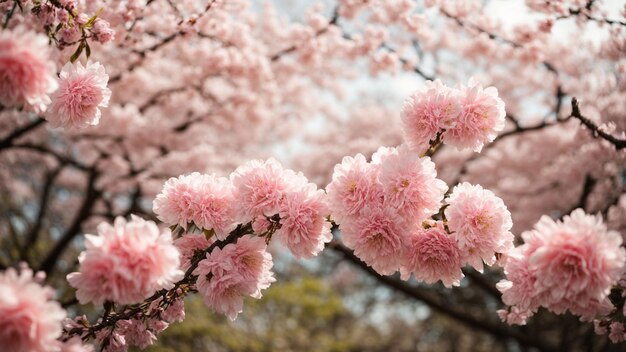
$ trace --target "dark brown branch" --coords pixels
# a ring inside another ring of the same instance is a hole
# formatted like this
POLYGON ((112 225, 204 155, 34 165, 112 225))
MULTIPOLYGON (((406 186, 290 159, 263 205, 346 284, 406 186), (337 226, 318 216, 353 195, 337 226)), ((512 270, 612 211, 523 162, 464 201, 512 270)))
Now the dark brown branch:
POLYGON ((617 25, 626 26, 626 21, 615 20, 607 18, 601 18, 595 17, 589 14, 588 11, 591 10, 594 1, 588 1, 588 3, 583 7, 576 9, 569 9, 568 14, 557 17, 556 16, 556 20, 566 19, 578 16, 582 16, 588 20, 600 23, 605 23, 611 25, 617 25))
POLYGON ((384 276, 379 274, 373 269, 354 255, 352 251, 338 242, 334 241, 326 246, 332 249, 343 255, 343 257, 354 264, 381 283, 388 287, 427 304, 430 308, 451 318, 469 327, 497 337, 516 340, 520 345, 536 348, 541 351, 554 351, 554 348, 544 343, 510 328, 506 328, 475 317, 459 310, 427 294, 418 288, 410 285, 403 281, 389 276, 384 276))
MULTIPOLYGON (((338 9, 335 9, 331 18, 327 26, 317 31, 314 36, 317 37, 327 32, 330 27, 337 24, 339 17, 338 9)), ((285 55, 297 50, 298 46, 297 45, 293 45, 276 53, 270 57, 270 61, 276 61, 285 55)))
POLYGON ((103 319, 101 322, 84 329, 79 328, 70 330, 65 337, 70 337, 74 335, 79 335, 84 336, 85 330, 89 330, 87 336, 93 335, 98 331, 115 325, 118 321, 132 318, 139 314, 154 301, 161 298, 172 297, 177 297, 176 293, 179 288, 186 285, 191 285, 195 283, 198 277, 193 273, 201 261, 206 258, 206 254, 210 253, 216 248, 222 249, 227 245, 236 242, 238 238, 253 233, 251 223, 244 225, 240 225, 228 235, 225 239, 214 242, 207 248, 196 253, 193 258, 190 266, 185 273, 183 278, 177 282, 171 289, 167 289, 159 290, 141 303, 123 307, 119 312, 111 312, 107 319, 103 319))
POLYGON ((570 116, 580 120, 582 124, 590 130, 591 130, 594 136, 598 136, 604 139, 614 145, 617 151, 618 150, 626 148, 626 140, 617 138, 608 133, 602 131, 602 129, 589 119, 582 115, 579 108, 579 104, 577 98, 573 97, 571 102, 572 108, 572 112, 570 116))
MULTIPOLYGON (((63 164, 57 168, 48 173, 47 173, 46 177, 41 194, 39 202, 39 208, 36 220, 27 237, 26 242, 24 246, 25 251, 23 252, 27 253, 30 247, 35 244, 37 240, 42 226, 46 211, 48 207, 48 202, 50 198, 50 194, 55 180, 62 170, 63 168, 63 164)), ((28 258, 21 258, 25 260, 28 258)))
POLYGON ((474 269, 470 268, 463 268, 463 272, 465 276, 469 277, 473 283, 474 283, 478 286, 484 291, 489 294, 498 301, 502 300, 501 299, 501 292, 496 288, 494 283, 490 282, 485 275, 478 272, 474 269))
POLYGON ((62 155, 57 152, 40 145, 33 144, 27 143, 23 143, 25 144, 20 144, 12 145, 11 148, 16 149, 22 149, 34 151, 52 156, 57 159, 59 163, 68 165, 84 171, 89 170, 89 167, 80 163, 80 162, 70 159, 62 155))
POLYGON ((11 146, 13 141, 18 138, 43 124, 46 121, 43 119, 38 117, 36 120, 26 125, 20 127, 15 130, 6 137, 0 141, 0 150, 7 148, 11 146))
POLYGON ((91 169, 89 173, 85 195, 83 202, 78 213, 71 224, 66 230, 62 237, 58 240, 53 248, 44 259, 41 264, 39 270, 44 271, 48 276, 53 270, 58 260, 72 240, 76 237, 81 229, 83 222, 89 218, 93 206, 96 202, 100 195, 100 192, 94 187, 99 173, 94 169, 91 169))
MULTIPOLYGON (((175 39, 188 33, 189 32, 185 27, 167 36, 162 39, 157 43, 144 49, 140 50, 132 50, 132 53, 139 55, 139 59, 138 59, 129 65, 124 72, 118 74, 110 77, 109 82, 110 84, 119 81, 122 77, 123 73, 131 72, 141 65, 146 58, 148 53, 156 51, 167 44, 171 42, 175 39)), ((192 24, 207 14, 216 1, 217 0, 211 0, 207 5, 202 13, 190 23, 192 24)), ((183 24, 186 20, 180 20, 179 25, 183 24)), ((194 18, 192 15, 190 18, 194 18)))

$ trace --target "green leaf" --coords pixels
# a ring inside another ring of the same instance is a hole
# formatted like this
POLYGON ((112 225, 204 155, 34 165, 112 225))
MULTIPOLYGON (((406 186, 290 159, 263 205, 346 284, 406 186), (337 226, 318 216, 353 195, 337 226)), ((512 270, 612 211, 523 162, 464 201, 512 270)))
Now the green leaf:
POLYGON ((82 52, 85 47, 85 41, 81 41, 75 52, 73 54, 70 59, 70 62, 73 63, 79 58, 82 52))
POLYGON ((85 43, 86 43, 85 47, 86 57, 88 60, 91 55, 91 50, 89 45, 86 41, 85 43))
POLYGON ((96 14, 95 14, 85 23, 84 28, 88 28, 92 27, 93 24, 99 15, 102 13, 103 9, 104 8, 100 8, 96 14))

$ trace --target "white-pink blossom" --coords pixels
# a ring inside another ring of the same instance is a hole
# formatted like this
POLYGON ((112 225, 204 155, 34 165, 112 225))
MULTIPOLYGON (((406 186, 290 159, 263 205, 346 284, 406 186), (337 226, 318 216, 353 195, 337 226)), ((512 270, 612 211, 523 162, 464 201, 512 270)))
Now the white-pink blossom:
POLYGON ((100 108, 107 107, 111 96, 111 92, 107 85, 109 77, 106 73, 104 66, 97 62, 88 62, 85 67, 79 62, 73 63, 66 63, 62 69, 59 80, 59 89, 51 95, 52 103, 45 117, 53 127, 74 128, 82 128, 98 124, 101 116, 100 108))
POLYGON ((332 213, 332 217, 336 222, 340 224, 356 216, 368 205, 382 204, 383 198, 383 193, 382 186, 378 180, 379 165, 369 164, 362 154, 358 154, 354 157, 344 157, 341 164, 336 165, 333 172, 332 181, 326 188, 330 208, 332 213))
POLYGON ((455 187, 447 200, 448 206, 444 211, 450 230, 454 232, 463 255, 463 259, 477 270, 482 271, 484 262, 489 265, 493 265, 496 261, 496 253, 503 254, 513 249, 513 236, 511 232, 512 222, 511 215, 503 201, 489 190, 485 190, 479 185, 474 185, 464 182, 455 187))
POLYGON ((405 139, 414 151, 421 153, 428 149, 429 142, 436 139, 437 134, 444 130, 449 129, 454 126, 461 112, 460 102, 457 93, 452 89, 446 86, 440 80, 426 81, 424 87, 414 93, 406 99, 402 108, 402 120, 405 139))
POLYGON ((243 309, 243 298, 247 295, 257 298, 261 298, 261 290, 268 288, 275 280, 271 271, 273 264, 271 255, 266 251, 267 246, 264 238, 247 236, 241 238, 234 244, 229 244, 221 248, 215 248, 212 252, 207 254, 206 259, 202 260, 194 272, 198 277, 196 285, 207 306, 219 313, 223 313, 233 320, 243 309))
POLYGON ((463 86, 458 89, 458 93, 460 101, 461 111, 453 126, 447 129, 443 135, 445 143, 454 146, 458 149, 470 149, 476 152, 480 152, 485 144, 493 141, 497 136, 498 132, 504 129, 505 121, 505 105, 501 98, 498 97, 498 90, 494 87, 489 87, 484 89, 480 84, 471 79, 467 86, 463 86))
POLYGON ((28 110, 32 110, 39 113, 45 111, 50 102, 49 94, 57 88, 55 65, 51 59, 48 44, 48 38, 42 34, 37 34, 21 26, 8 30, 0 31, 0 104, 7 107, 24 107, 28 110))
POLYGON ((326 203, 326 195, 323 190, 318 190, 314 184, 310 184, 306 187, 299 191, 289 193, 280 209, 280 227, 275 236, 293 253, 296 258, 310 258, 319 254, 324 248, 324 244, 328 242, 333 238, 330 229, 330 223, 326 221, 326 217, 330 212, 326 203))
POLYGON ((113 227, 107 223, 101 223, 98 227, 98 236, 86 235, 86 250, 79 255, 80 271, 68 274, 67 279, 71 286, 77 289, 76 296, 81 304, 85 304, 89 302, 99 305, 106 301, 111 301, 122 304, 132 304, 140 301, 159 289, 170 287, 174 282, 182 277, 182 272, 179 268, 180 261, 178 251, 172 242, 170 230, 160 230, 155 223, 133 216, 130 222, 121 217, 116 218, 113 227))
POLYGON ((517 308, 531 315, 540 307, 545 307, 559 315, 567 310, 587 321, 609 314, 615 308, 608 299, 612 286, 618 282, 625 269, 626 251, 622 246, 622 238, 617 232, 608 230, 599 216, 586 215, 582 209, 577 209, 560 221, 555 221, 546 216, 542 217, 533 230, 522 233, 525 243, 512 252, 505 266, 506 279, 498 283, 497 287, 503 294, 503 303, 517 308))
POLYGON ((168 224, 176 224, 186 229, 189 223, 194 223, 198 228, 213 229, 219 235, 226 235, 235 228, 235 201, 231 182, 227 178, 193 172, 195 173, 171 178, 166 182, 161 193, 157 195, 153 203, 153 210, 159 219, 168 224))
POLYGON ((186 271, 191 265, 191 261, 196 251, 201 250, 205 250, 214 242, 212 238, 208 240, 204 234, 184 234, 175 240, 174 239, 174 244, 177 248, 180 254, 180 266, 183 271, 186 271))
POLYGON ((47 286, 42 286, 40 282, 26 266, 19 271, 9 267, 5 272, 0 273, 0 345, 4 351, 19 352, 51 352, 56 351, 57 343, 56 339, 61 336, 62 328, 62 323, 66 316, 66 312, 61 308, 60 304, 52 300, 55 291, 47 286))
POLYGON ((427 157, 420 158, 418 154, 414 153, 404 146, 397 148, 397 153, 390 154, 381 162, 379 176, 384 192, 384 205, 393 209, 403 216, 408 221, 419 223, 439 211, 444 195, 448 188, 445 182, 436 178, 435 164, 427 157))
POLYGON ((237 217, 240 223, 246 223, 251 221, 255 218, 260 215, 272 216, 278 213, 287 193, 300 188, 308 183, 302 174, 297 174, 293 171, 284 169, 282 165, 275 159, 271 158, 267 160, 252 160, 238 167, 230 176, 232 182, 234 187, 234 194, 237 217))
POLYGON ((461 254, 455 238, 447 233, 442 222, 436 222, 434 225, 426 229, 420 229, 411 235, 409 244, 406 253, 406 258, 401 268, 402 278, 406 280, 413 274, 418 281, 423 281, 430 284, 440 281, 447 287, 456 286, 460 286, 460 281, 464 276, 461 270, 462 265, 461 260, 461 254))
POLYGON ((368 205, 362 211, 358 217, 341 224, 342 241, 350 248, 354 250, 354 254, 382 275, 388 275, 397 271, 402 263, 409 241, 409 235, 412 229, 394 209, 380 205, 368 205))

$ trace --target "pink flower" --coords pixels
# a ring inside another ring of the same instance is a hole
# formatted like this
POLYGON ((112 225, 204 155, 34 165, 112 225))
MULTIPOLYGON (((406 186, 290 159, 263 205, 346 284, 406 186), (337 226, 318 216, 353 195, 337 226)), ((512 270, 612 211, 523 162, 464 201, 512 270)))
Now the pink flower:
POLYGON ((346 246, 354 250, 354 254, 382 275, 389 275, 398 270, 405 255, 406 246, 409 242, 408 235, 412 231, 395 210, 381 205, 368 205, 362 211, 358 218, 346 222, 341 225, 342 239, 346 246))
POLYGON ((437 134, 442 130, 452 128, 457 120, 461 111, 458 97, 452 89, 446 86, 439 80, 425 82, 425 86, 406 99, 402 108, 402 115, 403 130, 406 140, 412 149, 419 153, 423 152, 428 149, 429 142, 435 139, 437 134))
POLYGON ((445 182, 436 178, 435 164, 427 157, 421 158, 404 146, 397 149, 397 153, 389 154, 381 164, 379 180, 382 184, 384 192, 384 206, 393 208, 407 220, 419 223, 439 211, 444 195, 448 188, 445 182))
POLYGON ((612 322, 610 325, 610 329, 609 338, 613 343, 617 343, 622 342, 626 340, 626 335, 623 323, 617 322, 612 322))
POLYGON ((308 187, 297 192, 293 192, 288 194, 282 207, 279 214, 281 227, 276 234, 277 238, 290 249, 291 252, 298 258, 310 258, 319 254, 324 248, 324 244, 330 241, 332 237, 330 230, 330 223, 325 218, 329 213, 325 200, 325 194, 323 190, 318 190, 314 184, 309 184, 308 187))
POLYGON ((158 290, 169 287, 183 275, 179 268, 180 261, 178 251, 172 242, 171 234, 169 230, 160 231, 155 223, 133 216, 129 222, 121 217, 116 218, 113 226, 103 223, 98 226, 98 236, 86 235, 86 250, 79 255, 80 272, 70 273, 67 277, 69 284, 77 289, 76 296, 81 304, 92 302, 98 306, 107 300, 122 304, 130 304, 138 302, 158 290))
POLYGON ((108 77, 103 66, 99 62, 94 63, 88 62, 85 68, 79 61, 74 64, 66 63, 60 74, 59 88, 52 96, 52 103, 48 112, 45 117, 53 127, 74 128, 83 128, 90 125, 97 125, 101 116, 100 107, 107 107, 112 92, 107 87, 108 77))
POLYGON ((102 346, 106 340, 107 342, 106 346, 103 350, 103 352, 127 352, 129 347, 127 343, 124 335, 119 333, 117 328, 112 331, 109 329, 102 329, 95 333, 95 339, 96 343, 102 346))
POLYGON ((435 225, 427 229, 419 229, 416 233, 411 236, 409 245, 407 250, 406 261, 401 267, 402 279, 408 280, 412 272, 415 276, 416 280, 431 284, 441 280, 446 287, 456 286, 460 286, 460 281, 464 276, 461 270, 461 255, 456 241, 454 237, 446 233, 443 224, 438 221, 435 225))
POLYGON ((558 314, 568 311, 580 316, 582 321, 590 321, 599 316, 605 316, 615 309, 608 297, 612 286, 618 282, 625 269, 626 251, 622 246, 622 238, 617 232, 608 230, 599 217, 587 215, 580 209, 576 209, 572 214, 557 222, 546 216, 542 217, 533 230, 522 234, 525 243, 511 253, 505 267, 506 278, 496 285, 503 294, 503 302, 532 315, 541 305, 558 314))
POLYGON ((114 39, 115 37, 115 31, 110 28, 110 24, 105 20, 98 18, 94 21, 91 31, 94 35, 96 40, 101 43, 104 44, 114 39))
POLYGON ((207 254, 206 259, 201 261, 194 272, 198 277, 196 285, 207 306, 219 313, 225 314, 233 321, 243 308, 243 297, 249 295, 255 298, 261 298, 261 289, 267 289, 275 280, 271 271, 273 264, 271 255, 266 251, 267 246, 263 238, 246 236, 241 238, 234 244, 228 244, 221 249, 216 247, 212 252, 207 254))
POLYGON ((124 338, 127 345, 132 346, 137 346, 142 350, 151 345, 155 342, 157 338, 153 331, 147 328, 145 321, 134 319, 129 319, 127 320, 121 320, 116 324, 117 328, 116 329, 120 334, 124 335, 124 338))
POLYGON ((226 235, 235 228, 234 218, 235 214, 232 183, 227 178, 201 174, 196 172, 191 174, 169 179, 165 184, 162 191, 156 198, 153 204, 153 210, 159 219, 168 224, 177 224, 186 230, 188 224, 193 222, 198 228, 213 229, 219 235, 226 235))
POLYGON ((409 247, 407 251, 406 261, 401 268, 402 279, 407 281, 413 272, 417 281, 423 281, 428 284, 432 284, 440 280, 446 287, 459 286, 463 277, 463 272, 461 272, 461 253, 454 237, 448 234, 444 228, 442 222, 436 222, 433 226, 427 229, 420 229, 411 236, 409 247))
POLYGON ((65 312, 58 303, 52 300, 54 293, 53 289, 39 284, 40 279, 33 277, 33 271, 24 266, 19 273, 15 269, 11 268, 0 274, 0 345, 4 351, 21 352, 42 352, 53 351, 57 343, 56 339, 61 336, 62 328, 62 323, 66 316, 65 312))
POLYGON ((503 130, 505 123, 505 110, 504 103, 498 96, 498 90, 494 87, 490 87, 483 89, 481 85, 471 80, 467 87, 463 86, 459 89, 460 103, 462 111, 458 117, 455 124, 444 133, 444 141, 448 144, 455 146, 459 150, 468 148, 476 152, 480 152, 484 144, 491 142, 496 138, 499 131, 503 130))
POLYGON ((513 236, 510 231, 512 224, 511 215, 501 199, 488 190, 483 189, 480 185, 472 185, 465 182, 456 186, 447 201, 449 205, 445 210, 445 215, 448 221, 448 225, 451 231, 455 232, 460 248, 463 254, 463 260, 467 262, 477 270, 482 271, 484 262, 489 265, 493 265, 496 261, 495 253, 506 253, 513 248, 513 236))
POLYGON ((619 233, 607 230, 600 217, 586 215, 583 210, 577 209, 569 216, 565 216, 562 222, 555 222, 545 215, 537 224, 533 232, 544 240, 544 244, 529 255, 529 267, 536 275, 535 294, 546 294, 544 305, 558 309, 558 303, 565 301, 567 306, 571 306, 576 303, 587 304, 593 300, 600 302, 607 297, 613 284, 618 281, 623 273, 626 259, 626 250, 621 247, 622 238, 619 233))
POLYGON ((178 250, 180 254, 181 270, 186 271, 191 265, 191 261, 196 251, 206 249, 214 242, 213 239, 207 239, 204 234, 185 234, 175 240, 174 239, 174 244, 178 250))
POLYGON ((535 294, 534 287, 536 279, 534 273, 530 270, 528 260, 517 248, 510 253, 505 266, 505 272, 507 276, 505 280, 501 280, 496 286, 502 293, 502 299, 504 303, 510 306, 515 306, 523 310, 536 310, 535 294))
POLYGON ((528 311, 522 310, 517 307, 511 307, 510 310, 506 310, 502 309, 497 311, 497 313, 502 321, 510 325, 526 325, 528 319, 533 313, 528 311))
POLYGON ((341 164, 335 165, 332 181, 326 188, 326 190, 333 219, 340 224, 358 215, 368 204, 382 204, 383 197, 382 186, 378 181, 378 165, 368 164, 363 154, 358 154, 354 157, 344 157, 341 164))
POLYGON ((185 319, 184 301, 183 297, 175 300, 161 313, 161 317, 167 322, 171 323, 176 321, 181 322, 185 319))
POLYGON ((255 234, 260 236, 271 229, 273 222, 272 220, 268 218, 264 215, 257 215, 253 221, 252 223, 252 227, 255 234))
POLYGON ((44 35, 37 34, 28 30, 24 27, 19 26, 11 30, 3 30, 0 34, 0 104, 9 107, 24 107, 28 110, 32 110, 39 113, 45 111, 50 101, 48 94, 53 92, 57 87, 55 66, 49 56, 48 38, 44 35))
POLYGON ((307 184, 305 177, 290 170, 285 170, 279 162, 271 158, 265 161, 257 160, 253 160, 237 168, 230 176, 232 182, 235 188, 234 195, 239 222, 244 223, 250 222, 259 215, 264 215, 271 216, 278 213, 282 202, 288 192, 295 190, 307 184))

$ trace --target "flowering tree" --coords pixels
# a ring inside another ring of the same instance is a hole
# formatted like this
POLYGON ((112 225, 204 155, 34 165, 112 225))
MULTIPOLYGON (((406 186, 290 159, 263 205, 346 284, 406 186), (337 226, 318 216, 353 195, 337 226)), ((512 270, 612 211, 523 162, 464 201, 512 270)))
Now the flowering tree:
POLYGON ((619 349, 625 338, 626 234, 626 80, 626 3, 599 0, 521 1, 508 4, 524 15, 515 21, 502 21, 497 2, 437 0, 341 1, 331 4, 311 3, 289 17, 279 6, 238 1, 100 0, 0 0, 4 18, 0 41, 0 211, 0 267, 0 345, 16 351, 124 351, 130 346, 147 347, 172 323, 185 320, 184 298, 196 294, 214 312, 235 319, 244 309, 244 297, 258 298, 277 279, 273 271, 275 254, 287 251, 296 259, 309 259, 331 251, 382 285, 426 304, 434 311, 509 344, 541 350, 568 350, 585 343, 588 349, 619 349), (414 90, 401 105, 366 88, 391 85, 409 79, 414 90))

